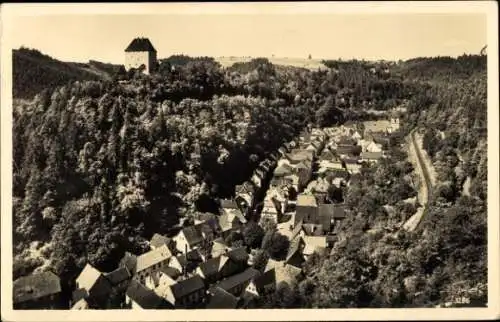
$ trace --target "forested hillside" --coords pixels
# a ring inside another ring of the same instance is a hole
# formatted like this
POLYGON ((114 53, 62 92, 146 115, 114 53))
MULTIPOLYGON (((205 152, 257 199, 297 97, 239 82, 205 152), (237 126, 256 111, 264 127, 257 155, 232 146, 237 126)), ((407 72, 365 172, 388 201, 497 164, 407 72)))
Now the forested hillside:
POLYGON ((111 70, 115 71, 119 69, 119 65, 106 64, 92 61, 88 64, 82 64, 62 62, 44 54, 35 49, 21 48, 13 51, 13 97, 18 98, 29 99, 33 98, 36 94, 45 89, 53 90, 58 86, 66 85, 71 82, 75 81, 94 80, 99 80, 110 75, 111 70))
POLYGON ((394 224, 404 222, 416 209, 405 201, 394 204, 392 200, 402 200, 408 197, 401 179, 408 171, 407 167, 396 162, 380 163, 374 170, 373 176, 368 176, 348 189, 347 202, 354 215, 349 217, 339 242, 335 245, 331 256, 317 256, 312 259, 311 275, 300 285, 298 298, 313 307, 329 307, 333 304, 342 307, 414 307, 444 305, 485 305, 487 301, 487 236, 486 232, 487 204, 486 85, 486 57, 464 56, 457 59, 445 58, 411 60, 397 69, 408 80, 418 82, 417 90, 408 104, 408 114, 404 121, 404 133, 416 128, 424 129, 424 147, 430 155, 438 176, 437 185, 431 198, 428 212, 418 230, 411 232, 395 229, 394 224))
MULTIPOLYGON (((182 56, 160 64, 159 73, 148 76, 132 71, 125 75, 126 81, 68 81, 82 78, 59 76, 51 83, 33 77, 28 84, 61 85, 58 80, 64 79, 64 86, 40 92, 28 107, 14 107, 13 147, 14 241, 14 278, 37 269, 50 269, 60 276, 67 291, 87 261, 103 272, 116 268, 125 251, 140 253, 153 233, 169 234, 182 218, 196 212, 215 211, 217 198, 232 196, 235 185, 247 180, 260 161, 296 135, 309 123, 326 126, 352 119, 367 109, 387 110, 405 102, 409 103, 406 131, 416 126, 443 129, 447 136, 439 144, 450 146, 433 156, 437 167, 457 167, 456 172, 447 171, 443 186, 454 192, 435 199, 423 232, 387 234, 377 229, 412 214, 413 208, 399 201, 413 196, 403 179, 411 170, 402 154, 372 169, 373 173, 348 189, 347 201, 352 213, 341 239, 331 255, 313 256, 309 277, 290 291, 292 295, 274 306, 354 306, 397 306, 440 303, 449 299, 445 295, 452 286, 468 290, 486 282, 485 184, 486 176, 486 132, 475 129, 484 126, 486 118, 486 80, 484 63, 467 65, 474 80, 455 82, 437 78, 433 84, 424 85, 407 68, 405 78, 401 69, 388 72, 384 65, 374 71, 356 61, 340 63, 327 71, 312 71, 296 68, 277 68, 263 58, 224 69, 212 59, 192 59, 182 56), (471 180, 470 196, 461 195, 458 187, 466 176, 471 180), (465 161, 459 166, 450 156, 454 153, 465 161), (390 215, 382 209, 386 204, 396 209, 390 215), (460 265, 461 269, 451 275, 446 269, 460 265)), ((13 79, 18 89, 28 88, 20 77, 13 79)), ((19 59, 17 70, 24 70, 26 60, 19 59)), ((37 92, 43 88, 30 87, 24 94, 37 92)))

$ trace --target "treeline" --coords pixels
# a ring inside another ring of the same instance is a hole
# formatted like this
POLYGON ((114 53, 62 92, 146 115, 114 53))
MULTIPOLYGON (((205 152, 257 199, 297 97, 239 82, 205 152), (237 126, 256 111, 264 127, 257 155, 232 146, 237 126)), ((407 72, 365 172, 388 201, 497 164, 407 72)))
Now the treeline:
POLYGON ((17 50, 13 50, 13 97, 18 98, 31 99, 38 93, 45 89, 50 89, 52 90, 58 86, 61 86, 77 80, 99 80, 99 76, 67 63, 59 61, 41 53, 35 49, 21 48, 17 50))

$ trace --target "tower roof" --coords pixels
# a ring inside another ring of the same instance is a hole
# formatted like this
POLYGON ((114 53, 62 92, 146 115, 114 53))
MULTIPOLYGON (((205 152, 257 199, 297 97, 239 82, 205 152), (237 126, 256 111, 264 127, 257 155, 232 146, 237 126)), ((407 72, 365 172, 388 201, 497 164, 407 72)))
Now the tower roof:
POLYGON ((156 52, 156 50, 148 38, 136 38, 132 40, 132 41, 129 45, 125 50, 125 52, 134 52, 141 51, 156 52))

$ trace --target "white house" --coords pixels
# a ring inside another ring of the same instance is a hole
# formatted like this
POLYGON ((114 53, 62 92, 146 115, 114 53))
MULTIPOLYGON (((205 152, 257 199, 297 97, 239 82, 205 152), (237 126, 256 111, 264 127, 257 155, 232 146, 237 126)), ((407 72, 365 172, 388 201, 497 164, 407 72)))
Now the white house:
POLYGON ((129 45, 125 50, 125 68, 127 71, 133 68, 138 68, 144 64, 145 69, 144 72, 148 74, 156 68, 157 62, 157 52, 148 38, 135 38, 129 45))

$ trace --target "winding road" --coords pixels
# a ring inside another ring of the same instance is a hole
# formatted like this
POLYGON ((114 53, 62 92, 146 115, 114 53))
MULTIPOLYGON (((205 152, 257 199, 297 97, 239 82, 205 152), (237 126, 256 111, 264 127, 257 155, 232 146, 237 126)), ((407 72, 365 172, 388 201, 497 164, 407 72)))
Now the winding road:
POLYGON ((418 228, 428 209, 427 205, 429 197, 432 191, 432 185, 428 169, 423 159, 421 150, 415 139, 415 129, 410 134, 411 145, 409 149, 409 153, 414 155, 417 157, 413 159, 415 159, 417 164, 416 170, 424 184, 420 187, 418 199, 421 205, 415 214, 407 220, 403 226, 403 228, 409 231, 413 231, 418 228))

